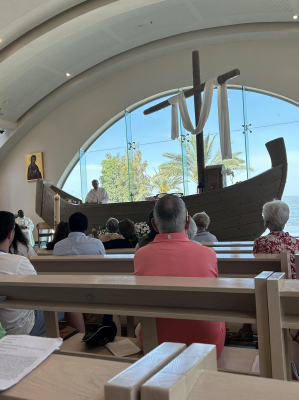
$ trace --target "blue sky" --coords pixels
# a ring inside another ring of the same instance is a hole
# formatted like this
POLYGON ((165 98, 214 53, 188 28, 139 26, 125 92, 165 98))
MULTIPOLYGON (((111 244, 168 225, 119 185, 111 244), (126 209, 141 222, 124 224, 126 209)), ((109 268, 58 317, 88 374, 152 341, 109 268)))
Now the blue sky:
MULTIPOLYGON (((271 167, 270 158, 265 146, 266 142, 278 137, 284 137, 288 156, 288 178, 284 196, 299 196, 299 191, 297 187, 297 159, 299 155, 299 142, 298 138, 299 124, 299 108, 282 100, 258 93, 246 91, 246 102, 247 124, 251 123, 249 138, 250 167, 254 169, 253 176, 262 172, 271 167)), ((131 125, 133 141, 139 143, 139 147, 142 152, 142 159, 148 161, 147 174, 152 176, 159 165, 167 160, 162 154, 166 152, 181 153, 179 142, 170 140, 171 122, 170 107, 148 116, 143 116, 143 110, 164 99, 160 99, 137 109, 131 113, 131 125)), ((125 154, 126 146, 126 133, 125 120, 121 119, 104 133, 88 150, 86 154, 88 190, 90 189, 92 179, 99 178, 101 171, 101 162, 108 152, 113 155, 118 153, 125 154)), ((243 113, 242 90, 228 90, 232 147, 233 152, 242 151, 241 157, 245 159, 245 143, 242 125, 244 124, 243 113)), ((218 133, 217 93, 215 89, 212 106, 211 113, 204 129, 204 135, 218 133)), ((64 190, 79 197, 81 192, 80 183, 80 168, 77 164, 64 186, 64 190)), ((187 102, 192 121, 194 121, 193 96, 187 102)), ((246 172, 236 171, 235 181, 246 180, 246 172)), ((214 152, 219 148, 219 134, 214 141, 214 152)), ((189 184, 189 194, 194 193, 196 189, 196 184, 189 184)))

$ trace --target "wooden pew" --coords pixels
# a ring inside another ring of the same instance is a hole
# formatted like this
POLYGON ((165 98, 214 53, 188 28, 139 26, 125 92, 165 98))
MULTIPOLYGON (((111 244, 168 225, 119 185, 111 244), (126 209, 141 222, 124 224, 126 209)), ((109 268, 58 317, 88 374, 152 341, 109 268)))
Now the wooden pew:
POLYGON ((269 338, 268 315, 266 288, 266 280, 272 273, 266 272, 253 279, 162 277, 139 277, 119 275, 103 276, 74 275, 24 276, 0 275, 0 293, 8 298, 0 303, 1 308, 44 310, 47 337, 58 337, 59 334, 56 311, 90 312, 97 314, 109 314, 141 317, 144 350, 146 354, 158 345, 157 339, 155 317, 168 318, 217 321, 257 324, 259 335, 259 351, 261 376, 272 377, 269 338))
POLYGON ((188 353, 189 347, 161 370, 141 386, 141 393, 140 400, 200 400, 213 400, 221 398, 225 400, 241 398, 242 396, 247 399, 271 400, 292 399, 297 397, 298 387, 295 382, 291 383, 276 380, 236 375, 228 373, 224 374, 216 371, 215 354, 209 345, 197 344, 192 348, 193 357, 188 353))
MULTIPOLYGON (((119 254, 121 255, 87 256, 61 256, 29 257, 30 262, 32 263, 38 274, 55 274, 82 274, 86 275, 91 274, 133 274, 134 270, 134 255, 126 254, 128 255, 119 254)), ((285 272, 289 278, 290 270, 290 265, 288 253, 283 252, 280 254, 217 254, 218 268, 220 277, 254 277, 264 271, 285 272)))
MULTIPOLYGON (((212 247, 214 251, 218 252, 239 253, 252 252, 253 244, 255 242, 246 241, 242 242, 210 242, 202 243, 203 245, 208 247, 212 247), (230 251, 226 251, 226 249, 231 249, 230 251), (245 251, 247 247, 249 251, 245 251)), ((106 254, 134 254, 136 249, 132 248, 133 249, 112 249, 106 250, 106 254)), ((53 250, 39 249, 35 250, 38 256, 42 256, 53 255, 53 250)))
POLYGON ((253 253, 253 249, 250 247, 236 247, 238 246, 232 247, 228 247, 209 247, 218 254, 251 254, 253 253))
POLYGON ((245 241, 235 242, 231 241, 233 242, 203 242, 202 245, 209 247, 253 247, 254 243, 254 241, 245 241))
MULTIPOLYGON (((252 253, 252 247, 246 246, 239 247, 235 246, 224 246, 222 247, 211 247, 211 249, 215 251, 217 253, 225 253, 232 254, 236 253, 239 254, 243 254, 252 253)), ((135 249, 110 249, 106 250, 106 255, 115 254, 135 254, 135 249)), ((50 256, 54 255, 52 250, 40 249, 36 249, 36 252, 38 256, 50 256)))
MULTIPOLYGON (((104 386, 110 380, 122 374, 131 375, 131 379, 127 379, 136 393, 134 400, 139 398, 141 385, 175 358, 187 347, 183 344, 171 343, 165 343, 153 351, 150 358, 143 358, 132 366, 125 357, 121 362, 113 360, 94 359, 83 357, 70 357, 66 355, 58 354, 52 354, 34 370, 17 384, 9 389, 0 393, 0 400, 14 400, 18 399, 29 400, 43 399, 44 400, 56 400, 60 398, 67 400, 109 400, 107 392, 104 396, 104 386)), ((121 400, 127 400, 125 389, 121 400)))
POLYGON ((200 349, 195 353, 194 346, 183 351, 175 357, 176 354, 164 357, 162 364, 163 350, 160 350, 156 357, 152 352, 148 359, 143 359, 143 365, 135 363, 133 371, 125 359, 121 364, 120 362, 54 354, 49 357, 33 371, 17 384, 8 390, 1 392, 0 400, 56 400, 60 398, 67 400, 110 400, 107 388, 113 384, 118 385, 117 398, 115 394, 113 400, 125 400, 128 393, 131 400, 212 400, 217 399, 230 400, 239 397, 244 393, 246 398, 266 400, 296 399, 298 394, 298 384, 271 379, 258 378, 226 373, 217 372, 216 367, 215 352, 210 345, 196 344, 200 349), (156 368, 150 376, 147 375, 154 362, 156 368), (187 350, 190 349, 195 356, 191 358, 187 350), (127 378, 117 381, 117 376, 127 378), (138 368, 138 375, 133 372, 138 368))
POLYGON ((267 283, 270 331, 270 338, 272 357, 272 365, 273 377, 276 379, 287 380, 291 380, 291 371, 290 344, 289 329, 299 329, 299 281, 286 279, 285 274, 281 273, 274 273, 269 279, 267 283))

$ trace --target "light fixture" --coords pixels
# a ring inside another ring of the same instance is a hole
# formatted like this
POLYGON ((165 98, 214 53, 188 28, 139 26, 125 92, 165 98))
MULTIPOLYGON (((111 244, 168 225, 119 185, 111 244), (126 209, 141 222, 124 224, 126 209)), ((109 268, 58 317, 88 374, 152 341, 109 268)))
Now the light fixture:
POLYGON ((6 101, 3 101, 3 104, 8 104, 8 101, 4 100, 6 101))
POLYGON ((66 76, 69 77, 72 75, 70 73, 66 73, 66 76))
POLYGON ((2 39, 0 39, 0 43, 2 43, 2 39))
POLYGON ((293 18, 294 20, 298 19, 298 15, 294 15, 293 18))

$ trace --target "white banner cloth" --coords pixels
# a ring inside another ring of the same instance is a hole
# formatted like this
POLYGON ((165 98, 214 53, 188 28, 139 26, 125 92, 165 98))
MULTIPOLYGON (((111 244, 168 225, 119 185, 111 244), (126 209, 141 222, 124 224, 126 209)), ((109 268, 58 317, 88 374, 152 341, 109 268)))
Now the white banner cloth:
POLYGON ((227 93, 227 87, 226 83, 219 85, 216 77, 207 81, 205 85, 201 110, 198 125, 194 128, 189 116, 185 96, 183 92, 168 99, 168 101, 172 106, 171 140, 173 140, 179 137, 179 131, 178 112, 177 103, 179 106, 184 128, 192 134, 196 135, 202 132, 209 115, 211 107, 214 87, 218 87, 218 112, 219 126, 220 140, 222 159, 231 159, 232 157, 229 116, 227 93))

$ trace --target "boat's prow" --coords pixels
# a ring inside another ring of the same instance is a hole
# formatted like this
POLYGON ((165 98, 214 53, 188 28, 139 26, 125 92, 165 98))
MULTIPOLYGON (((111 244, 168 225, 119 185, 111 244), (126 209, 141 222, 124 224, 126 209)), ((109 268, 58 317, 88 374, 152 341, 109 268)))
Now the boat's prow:
MULTIPOLYGON (((186 196, 185 200, 189 215, 193 216, 196 212, 205 211, 210 216, 211 222, 209 230, 221 241, 240 240, 253 240, 264 232, 265 228, 262 217, 262 208, 263 204, 276 198, 281 199, 286 182, 287 172, 287 156, 283 137, 266 143, 272 164, 272 168, 248 180, 225 188, 199 194, 186 196)), ((99 229, 111 216, 120 219, 128 218, 136 222, 147 221, 149 212, 154 206, 154 201, 144 201, 108 204, 84 204, 76 205, 69 203, 66 199, 80 200, 53 186, 52 182, 39 179, 37 183, 36 194, 36 213, 53 228, 54 220, 54 196, 57 192, 61 197, 61 220, 68 221, 69 216, 76 211, 84 213, 89 218, 89 232, 93 228, 99 229)))

